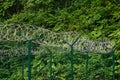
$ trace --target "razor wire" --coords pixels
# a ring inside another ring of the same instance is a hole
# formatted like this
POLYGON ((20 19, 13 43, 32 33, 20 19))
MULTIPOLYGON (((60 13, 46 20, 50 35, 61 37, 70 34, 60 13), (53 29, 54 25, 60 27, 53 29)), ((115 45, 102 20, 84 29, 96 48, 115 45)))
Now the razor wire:
POLYGON ((1 22, 0 27, 0 40, 2 41, 6 40, 11 41, 20 41, 25 39, 20 36, 21 35, 22 35, 27 39, 32 40, 32 39, 36 39, 35 41, 33 41, 33 43, 38 44, 45 46, 58 47, 62 47, 66 49, 69 47, 66 43, 71 44, 76 38, 76 37, 80 36, 80 37, 74 45, 74 49, 78 51, 85 52, 87 51, 97 53, 109 53, 111 51, 115 44, 110 41, 96 41, 88 39, 80 35, 79 33, 71 31, 72 32, 58 32, 60 33, 53 32, 47 29, 44 29, 44 28, 31 25, 25 24, 2 24, 1 22), (40 36, 42 38, 38 39, 37 40, 36 38, 40 36))

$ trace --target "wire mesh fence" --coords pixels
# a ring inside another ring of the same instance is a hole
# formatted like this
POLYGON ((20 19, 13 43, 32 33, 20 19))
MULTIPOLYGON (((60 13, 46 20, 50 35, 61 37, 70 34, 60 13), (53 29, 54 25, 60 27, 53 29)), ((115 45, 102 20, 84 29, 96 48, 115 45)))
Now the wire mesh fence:
MULTIPOLYGON (((14 79, 23 80, 114 80, 114 52, 111 52, 103 54, 98 54, 91 52, 85 50, 85 52, 77 50, 74 45, 65 43, 63 43, 67 45, 66 46, 58 45, 40 44, 35 41, 29 40, 25 41, 2 41, 0 42, 1 46, 0 51, 0 64, 1 62, 0 69, 0 76, 1 80, 16 80, 14 79)), ((74 40, 73 44, 75 42, 74 40)), ((38 39, 37 42, 39 41, 38 39)))

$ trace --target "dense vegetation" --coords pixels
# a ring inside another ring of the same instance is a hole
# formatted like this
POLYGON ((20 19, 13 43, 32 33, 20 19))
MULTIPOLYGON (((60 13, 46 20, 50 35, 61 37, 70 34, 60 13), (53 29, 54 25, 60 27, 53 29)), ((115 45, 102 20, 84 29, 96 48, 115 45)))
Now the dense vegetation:
MULTIPOLYGON (((65 1, 61 0, 0 0, 0 22, 7 24, 9 23, 22 24, 26 23, 27 24, 37 25, 37 26, 49 29, 55 32, 70 31, 76 31, 85 36, 91 38, 89 39, 106 40, 110 40, 116 43, 115 48, 115 74, 116 80, 118 80, 120 77, 120 32, 120 0, 63 0, 65 1)), ((20 73, 20 69, 19 68, 18 73, 14 72, 13 71, 13 75, 15 74, 19 74, 10 79, 14 79, 18 77, 20 73)), ((83 73, 76 73, 77 75, 76 76, 80 75, 84 78, 85 75, 81 74, 83 73)), ((63 71, 63 76, 67 76, 70 75, 64 72, 66 71, 63 71)), ((37 80, 38 75, 43 73, 36 72, 37 75, 35 76, 37 80)), ((99 70, 96 70, 95 74, 92 75, 99 74, 99 70)), ((97 65, 98 62, 94 59, 95 61, 93 62, 97 65)), ((5 76, 8 75, 8 76, 11 74, 7 74, 5 75, 0 76, 1 77, 5 76)), ((93 80, 93 76, 90 76, 91 80, 93 80)), ((50 74, 45 72, 43 75, 43 76, 46 74, 50 74)), ((6 65, 2 63, 3 64, 2 67, 4 67, 6 65)), ((79 61, 85 61, 81 59, 79 61)), ((56 72, 55 74, 56 74, 60 75, 56 72)), ((79 65, 76 67, 80 67, 79 65)), ((102 56, 104 60, 104 58, 102 55, 101 58, 102 56)), ((33 62, 35 61, 32 62, 35 64, 37 64, 33 62)), ((80 62, 83 63, 84 65, 84 62, 80 62)), ((44 65, 45 63, 41 64, 44 65)), ((65 65, 68 66, 69 64, 65 65)), ((4 61, 5 60, 1 61, 4 62, 4 61)), ((61 62, 60 66, 62 64, 61 62)), ((20 65, 17 66, 20 67, 20 65)), ((91 58, 92 59, 95 57, 91 58)), ((14 58, 13 61, 15 60, 14 58)), ((38 59, 33 59, 36 60, 38 59)), ((107 74, 110 75, 112 74, 107 74)), ((0 47, 1 49, 1 45, 0 47)))

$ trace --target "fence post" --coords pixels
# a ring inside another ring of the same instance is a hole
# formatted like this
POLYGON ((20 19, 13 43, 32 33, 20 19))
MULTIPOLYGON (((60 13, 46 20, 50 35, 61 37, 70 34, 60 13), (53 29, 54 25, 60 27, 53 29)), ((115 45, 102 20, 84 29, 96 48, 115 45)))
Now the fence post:
POLYGON ((50 80, 52 80, 52 52, 50 50, 50 80))
POLYGON ((86 80, 88 80, 88 52, 86 52, 86 80))
POLYGON ((28 44, 28 80, 31 80, 31 40, 27 40, 28 44))
POLYGON ((39 39, 43 37, 43 35, 42 35, 37 38, 29 40, 27 37, 23 36, 23 35, 20 31, 19 36, 20 36, 27 41, 28 54, 28 80, 31 80, 31 41, 33 41, 39 39))
POLYGON ((71 74, 71 80, 74 80, 74 72, 73 67, 74 69, 73 62, 73 45, 71 45, 70 48, 71 48, 70 52, 70 56, 71 68, 70 66, 71 74))
POLYGON ((73 46, 74 48, 74 45, 78 40, 80 38, 80 34, 72 43, 66 42, 64 39, 63 42, 67 43, 70 47, 70 61, 71 65, 70 68, 71 76, 71 80, 74 80, 74 64, 73 60, 74 54, 73 56, 74 51, 73 46))
POLYGON ((113 68, 112 72, 113 76, 113 80, 115 80, 115 68, 114 70, 115 66, 115 61, 114 50, 112 50, 112 59, 113 67, 111 68, 113 68))

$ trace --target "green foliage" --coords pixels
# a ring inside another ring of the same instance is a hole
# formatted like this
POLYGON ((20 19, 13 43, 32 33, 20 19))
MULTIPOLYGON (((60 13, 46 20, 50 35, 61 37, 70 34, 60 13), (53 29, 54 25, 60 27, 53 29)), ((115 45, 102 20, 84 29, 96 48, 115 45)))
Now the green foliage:
MULTIPOLYGON (((116 62, 115 67, 116 69, 115 74, 116 72, 116 77, 119 77, 120 75, 120 58, 119 60, 120 54, 120 28, 120 0, 63 0, 65 1, 61 0, 0 0, 0 22, 9 23, 25 23, 35 25, 46 28, 50 29, 56 32, 61 31, 77 31, 85 36, 87 35, 87 37, 91 39, 106 40, 110 40, 114 43, 116 44, 115 49, 115 56, 116 62)), ((12 43, 8 43, 10 45, 5 45, 6 43, 0 43, 0 49, 7 49, 14 48, 16 47, 14 42, 10 42, 12 43)), ((60 65, 61 65, 59 62, 56 69, 56 66, 54 66, 55 74, 58 74, 60 69, 60 65)), ((14 77, 10 79, 13 80, 20 75, 20 70, 17 71, 19 72, 14 72, 13 75, 14 77), (14 74, 17 74, 15 77, 14 74)), ((82 71, 84 66, 82 63, 81 65, 75 64, 75 68, 81 67, 82 71)), ((79 77, 78 75, 84 79, 84 74, 82 73, 78 73, 77 77, 79 77)), ((61 74, 61 76, 70 76, 68 75, 65 69, 64 74, 61 74)), ((97 74, 99 74, 99 69, 98 71, 96 70, 93 74, 92 76, 94 76, 97 74)), ((39 75, 37 74, 38 73, 40 69, 38 69, 38 71, 36 73, 37 75, 34 77, 39 80, 40 78, 38 79, 39 75)), ((43 76, 49 73, 43 70, 44 73, 39 73, 42 74, 43 76)), ((6 70, 4 73, 6 73, 7 74, 1 76, 5 77, 6 75, 10 76, 6 70)), ((69 65, 67 64, 62 66, 64 67, 63 68, 69 65)), ((78 61, 83 61, 82 59, 75 60, 78 61)), ((36 66, 38 64, 33 61, 33 62, 36 66)), ((76 73, 81 71, 77 70, 76 69, 76 73)), ((56 79, 60 79, 61 78, 55 77, 56 79)), ((95 78, 96 80, 96 77, 100 77, 101 76, 96 76, 95 78)), ((98 62, 95 60, 94 58, 94 62, 98 62)), ((92 77, 90 76, 90 78, 94 78, 92 77)), ((99 55, 98 59, 100 57, 99 55)), ((41 64, 44 65, 44 63, 41 64)), ((95 63, 96 65, 98 64, 96 63, 95 63)), ((1 75, 1 73, 3 72, 0 72, 1 75)))
MULTIPOLYGON (((111 54, 95 54, 89 53, 89 66, 88 70, 89 78, 91 80, 102 79, 111 80, 112 76, 112 65, 111 60, 112 62, 112 58, 111 54)), ((42 80, 46 79, 49 80, 50 74, 50 52, 48 51, 45 53, 41 53, 40 55, 40 51, 43 49, 41 48, 40 47, 38 51, 35 51, 33 52, 38 54, 36 55, 32 55, 32 61, 31 65, 32 71, 32 79, 42 80)), ((70 57, 69 52, 67 53, 52 53, 52 61, 53 79, 67 80, 70 79, 70 57)), ((17 79, 21 79, 22 59, 21 61, 22 56, 11 57, 7 57, 7 61, 6 58, 1 59, 0 63, 2 63, 2 67, 1 65, 2 69, 4 65, 4 70, 2 71, 0 71, 0 77, 2 80, 6 79, 7 80, 11 79, 13 80, 17 79)), ((85 55, 86 57, 85 53, 75 52, 74 53, 74 74, 75 80, 85 80, 85 68, 86 64, 85 62, 86 60, 85 55)), ((24 55, 24 73, 25 71, 24 76, 25 80, 29 79, 28 78, 27 76, 28 72, 28 64, 27 57, 28 56, 24 55)), ((118 65, 117 67, 119 67, 118 65)))
POLYGON ((25 5, 23 5, 25 1, 20 2, 22 1, 19 0, 15 1, 16 0, 1 0, 0 3, 0 18, 1 16, 0 21, 2 21, 2 22, 12 17, 13 15, 18 13, 22 11, 23 10, 23 6, 25 5))

